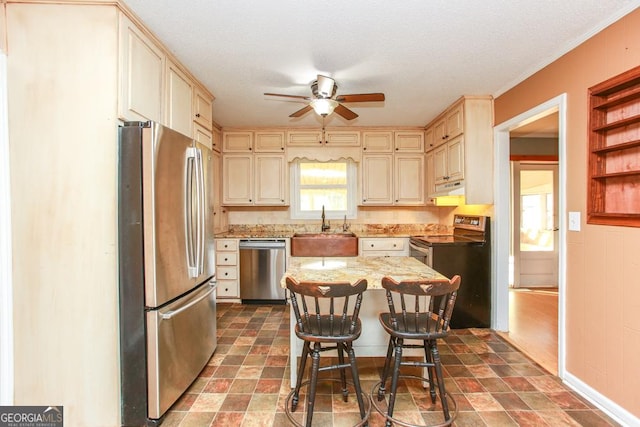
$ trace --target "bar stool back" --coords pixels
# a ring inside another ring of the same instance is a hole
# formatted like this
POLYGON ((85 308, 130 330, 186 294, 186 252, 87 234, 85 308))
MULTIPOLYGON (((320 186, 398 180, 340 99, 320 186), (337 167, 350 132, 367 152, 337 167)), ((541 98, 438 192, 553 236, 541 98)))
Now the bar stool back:
POLYGON ((286 285, 290 293, 290 298, 296 322, 295 333, 304 342, 295 389, 287 397, 286 412, 293 424, 299 425, 289 412, 288 400, 292 396, 291 413, 296 410, 307 358, 311 354, 312 364, 308 389, 306 427, 311 426, 319 371, 340 369, 343 399, 346 403, 348 397, 345 368, 350 367, 362 422, 356 425, 362 425, 366 423, 371 409, 369 399, 366 400, 369 405, 365 407, 365 395, 361 389, 354 350, 352 344, 360 335, 362 330, 359 314, 362 301, 363 293, 367 288, 367 280, 361 279, 352 285, 347 282, 297 282, 293 277, 286 277, 286 285), (337 350, 339 365, 320 367, 320 353, 326 350, 337 350), (344 351, 348 354, 349 362, 345 364, 344 351))
MULTIPOLYGON (((443 426, 450 425, 457 414, 457 407, 454 399, 446 393, 437 343, 437 339, 448 335, 449 324, 460 284, 460 276, 456 275, 450 280, 422 280, 397 282, 390 277, 383 277, 382 285, 386 292, 389 311, 379 314, 379 320, 384 329, 390 336, 387 355, 380 382, 375 385, 372 394, 377 390, 378 401, 383 400, 386 390, 386 382, 390 373, 391 363, 393 358, 391 387, 386 415, 386 427, 391 426, 392 422, 407 426, 413 425, 393 418, 393 414, 401 366, 423 367, 428 369, 428 378, 419 378, 428 381, 432 404, 435 403, 437 393, 441 402, 444 418, 443 426), (425 362, 411 362, 402 360, 403 348, 423 348, 425 353, 425 362), (423 344, 409 344, 404 340, 420 340, 423 344), (447 395, 452 402, 454 413, 450 414, 447 395), (394 294, 397 295, 398 302, 394 301, 394 294), (436 394, 436 384, 438 389, 436 394)), ((382 413, 381 409, 374 403, 374 407, 382 413)))

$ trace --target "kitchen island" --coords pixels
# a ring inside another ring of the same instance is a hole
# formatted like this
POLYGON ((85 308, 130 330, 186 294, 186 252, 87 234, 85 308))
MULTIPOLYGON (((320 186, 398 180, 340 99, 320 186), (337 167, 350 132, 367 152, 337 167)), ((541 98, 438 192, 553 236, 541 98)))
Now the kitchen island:
MULTIPOLYGON (((413 279, 435 279, 448 280, 448 278, 411 257, 291 257, 284 276, 281 280, 281 286, 286 287, 285 277, 290 276, 300 281, 344 282, 355 283, 358 279, 365 278, 368 283, 368 289, 364 294, 360 316, 363 330, 362 334, 354 343, 354 347, 357 357, 382 357, 386 356, 388 342, 388 335, 379 324, 378 317, 379 312, 388 310, 385 293, 381 284, 383 276, 389 276, 397 281, 413 279)), ((297 373, 297 357, 301 355, 302 343, 295 334, 295 315, 291 312, 290 326, 291 330, 290 339, 291 384, 295 384, 297 373)))

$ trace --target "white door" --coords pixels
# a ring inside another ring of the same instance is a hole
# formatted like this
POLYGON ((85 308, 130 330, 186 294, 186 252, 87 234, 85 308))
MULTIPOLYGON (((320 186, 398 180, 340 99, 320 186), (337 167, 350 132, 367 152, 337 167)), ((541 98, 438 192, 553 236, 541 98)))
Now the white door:
POLYGON ((513 162, 513 231, 514 287, 558 287, 558 163, 533 163, 513 162))

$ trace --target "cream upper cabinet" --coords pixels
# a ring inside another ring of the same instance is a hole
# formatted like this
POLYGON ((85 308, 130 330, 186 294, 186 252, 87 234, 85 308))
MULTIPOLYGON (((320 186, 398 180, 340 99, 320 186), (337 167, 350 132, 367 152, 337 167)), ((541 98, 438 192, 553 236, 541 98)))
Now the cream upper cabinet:
POLYGON ((394 145, 393 131, 362 131, 362 146, 363 152, 370 153, 389 153, 393 151, 394 145))
POLYGON ((223 157, 223 174, 222 178, 223 188, 223 205, 250 205, 254 204, 253 187, 254 176, 253 167, 253 154, 225 154, 223 157))
POLYGON ((425 201, 425 184, 424 161, 424 155, 406 154, 396 154, 394 157, 394 205, 424 205, 425 201))
POLYGON ((195 122, 193 127, 194 131, 193 139, 204 145, 210 149, 214 148, 213 147, 213 139, 212 132, 196 123, 195 122))
POLYGON ((360 146, 360 131, 325 131, 325 145, 330 146, 348 147, 349 146, 353 147, 360 146))
POLYGON ((326 146, 331 147, 356 147, 360 146, 360 131, 326 131, 323 139, 322 131, 308 130, 292 130, 287 132, 287 146, 298 147, 326 146))
POLYGON ((193 118, 194 122, 207 129, 211 130, 213 127, 212 117, 213 109, 213 98, 210 96, 200 88, 198 86, 194 86, 193 93, 193 118))
POLYGON ((458 184, 458 190, 463 188, 466 204, 493 204, 493 190, 491 185, 486 185, 487 177, 491 177, 493 173, 493 100, 491 96, 464 96, 426 127, 425 135, 433 131, 433 141, 434 147, 427 146, 427 152, 433 152, 433 168, 427 170, 434 182, 434 195, 445 195, 456 187, 453 183, 458 184))
POLYGON ((254 187, 255 199, 255 205, 288 205, 287 164, 284 155, 272 154, 256 154, 254 158, 255 166, 255 183, 254 187))
POLYGON ((219 129, 218 129, 214 127, 212 131, 212 149, 216 151, 220 152, 222 147, 222 134, 219 129))
POLYGON ((127 121, 140 121, 152 120, 163 123, 162 104, 164 88, 165 62, 166 57, 163 51, 128 18, 124 14, 119 13, 119 49, 120 53, 119 70, 119 81, 118 114, 120 119, 127 121))
POLYGON ((250 154, 223 153, 223 204, 231 206, 256 205, 284 206, 288 204, 288 166, 284 154, 250 154))
POLYGON ((397 152, 411 152, 424 153, 424 134, 422 131, 414 132, 402 131, 394 132, 394 150, 397 152))
POLYGON ((167 60, 166 82, 167 80, 166 91, 166 102, 165 111, 166 113, 165 124, 169 127, 185 135, 193 137, 193 121, 192 110, 193 82, 172 62, 167 60))
POLYGON ((299 131, 293 130, 287 132, 287 145, 295 147, 298 146, 319 146, 323 144, 321 131, 299 131))
POLYGON ((362 162, 361 166, 362 170, 362 205, 393 205, 393 155, 389 154, 367 154, 362 157, 362 162))
POLYGON ((227 152, 253 152, 253 132, 249 131, 227 131, 222 133, 223 140, 223 144, 222 151, 226 153, 227 152))
POLYGON ((285 150, 285 131, 256 131, 254 136, 255 138, 255 152, 260 153, 264 152, 281 153, 285 150))
POLYGON ((431 205, 435 204, 435 197, 434 162, 434 150, 427 152, 425 160, 426 164, 426 187, 427 197, 426 204, 431 205))

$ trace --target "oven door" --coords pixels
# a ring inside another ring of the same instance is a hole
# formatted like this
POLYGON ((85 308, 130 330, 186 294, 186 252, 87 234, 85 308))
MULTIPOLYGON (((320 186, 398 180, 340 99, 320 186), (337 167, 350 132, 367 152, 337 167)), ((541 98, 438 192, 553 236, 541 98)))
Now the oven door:
POLYGON ((432 266, 432 247, 425 247, 419 246, 412 242, 409 243, 410 252, 410 256, 416 259, 422 263, 430 267, 432 266))

